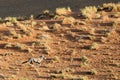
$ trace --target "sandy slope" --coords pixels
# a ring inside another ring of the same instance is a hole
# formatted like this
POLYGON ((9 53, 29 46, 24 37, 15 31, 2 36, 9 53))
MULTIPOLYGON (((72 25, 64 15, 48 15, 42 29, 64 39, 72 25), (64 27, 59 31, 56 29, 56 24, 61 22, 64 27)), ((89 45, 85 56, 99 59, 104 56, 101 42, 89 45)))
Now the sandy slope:
POLYGON ((120 0, 101 0, 103 1, 99 0, 0 0, 0 16, 4 17, 5 16, 15 16, 26 15, 35 14, 39 14, 40 12, 41 11, 45 9, 48 9, 53 10, 57 7, 65 6, 69 6, 73 8, 71 9, 78 10, 79 10, 80 7, 83 7, 89 5, 99 5, 103 3, 110 2, 117 2, 120 0))

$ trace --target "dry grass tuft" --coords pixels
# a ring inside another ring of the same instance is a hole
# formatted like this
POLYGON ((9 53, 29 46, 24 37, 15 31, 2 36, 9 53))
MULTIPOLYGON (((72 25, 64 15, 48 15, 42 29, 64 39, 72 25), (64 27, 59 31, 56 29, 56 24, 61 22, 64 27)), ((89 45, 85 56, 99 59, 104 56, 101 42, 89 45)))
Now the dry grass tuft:
POLYGON ((74 24, 76 20, 74 19, 76 18, 70 17, 65 17, 62 22, 62 24, 74 24))
POLYGON ((69 7, 67 8, 56 8, 56 14, 61 15, 67 15, 71 12, 71 8, 69 7))
POLYGON ((84 17, 91 19, 97 12, 97 8, 94 6, 89 6, 87 7, 83 8, 85 9, 81 9, 81 12, 84 17))
POLYGON ((104 5, 103 3, 103 8, 109 9, 108 10, 108 11, 117 12, 119 12, 120 10, 120 3, 114 4, 116 3, 105 3, 104 5))

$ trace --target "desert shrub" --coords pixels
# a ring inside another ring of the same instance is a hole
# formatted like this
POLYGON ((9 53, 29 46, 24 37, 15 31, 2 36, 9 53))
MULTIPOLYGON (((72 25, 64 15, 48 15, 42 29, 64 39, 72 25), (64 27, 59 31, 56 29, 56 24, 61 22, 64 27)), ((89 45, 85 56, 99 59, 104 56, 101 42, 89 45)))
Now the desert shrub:
POLYGON ((88 77, 84 77, 78 76, 79 77, 75 76, 71 76, 70 80, 88 80, 88 77))
POLYGON ((87 65, 89 65, 85 62, 81 62, 83 63, 79 63, 81 64, 78 66, 83 67, 87 65))
POLYGON ((75 25, 85 25, 88 24, 84 21, 76 20, 75 25))
POLYGON ((44 46, 44 42, 42 42, 39 40, 35 41, 32 43, 33 48, 34 47, 37 46, 44 46))
POLYGON ((95 43, 92 43, 89 47, 89 49, 94 50, 98 49, 99 47, 99 45, 98 44, 94 42, 95 43))
POLYGON ((5 26, 9 27, 7 26, 14 26, 14 24, 10 22, 6 22, 5 25, 5 26))
POLYGON ((61 25, 58 23, 54 23, 53 26, 53 30, 55 31, 59 31, 61 29, 61 25))
POLYGON ((34 20, 34 15, 30 15, 29 19, 30 17, 30 20, 34 20))
POLYGON ((95 33, 95 28, 90 28, 88 32, 90 33, 88 34, 94 35, 95 33))
POLYGON ((20 80, 28 80, 28 78, 19 78, 21 79, 17 79, 20 80))
POLYGON ((4 46, 4 48, 14 48, 19 50, 23 50, 27 48, 26 47, 24 44, 16 43, 12 44, 14 43, 6 43, 4 46))
POLYGON ((76 21, 75 18, 71 17, 65 17, 62 22, 62 24, 72 24, 76 21))
POLYGON ((50 78, 58 78, 71 80, 88 80, 88 78, 86 77, 76 76, 68 74, 62 73, 60 74, 52 74, 51 73, 50 78))
POLYGON ((94 6, 87 6, 89 7, 85 7, 85 8, 80 10, 83 16, 85 16, 87 18, 93 18, 91 17, 97 13, 97 8, 94 6))
POLYGON ((60 78, 64 79, 65 78, 64 74, 52 74, 51 73, 50 78, 60 78))
POLYGON ((17 44, 13 44, 13 47, 20 50, 24 50, 26 48, 24 44, 16 43, 17 44))
POLYGON ((54 57, 54 61, 59 62, 60 62, 60 57, 56 56, 54 57))
POLYGON ((4 48, 9 48, 13 47, 12 43, 6 43, 4 46, 4 48))
POLYGON ((109 15, 109 17, 114 18, 118 18, 119 16, 119 12, 116 12, 116 13, 109 15))
POLYGON ((16 23, 17 22, 17 18, 15 17, 7 17, 3 20, 8 21, 12 23, 16 23))
POLYGON ((67 15, 70 11, 71 13, 71 11, 70 7, 66 8, 62 7, 64 8, 56 8, 56 14, 61 15, 67 15))
POLYGON ((107 10, 110 11, 116 12, 120 11, 120 3, 114 4, 116 3, 104 3, 103 6, 103 8, 109 9, 107 10))
POLYGON ((89 59, 85 56, 82 56, 81 59, 82 62, 84 62, 88 60, 89 59))
POLYGON ((88 71, 88 74, 95 75, 97 74, 97 71, 94 69, 90 69, 92 70, 88 71))
POLYGON ((17 34, 17 33, 14 29, 10 29, 12 30, 9 30, 9 34, 13 36, 16 36, 17 34))
POLYGON ((36 38, 40 40, 44 40, 43 41, 45 40, 46 41, 51 39, 51 36, 47 34, 41 34, 43 35, 38 34, 38 36, 36 38))
POLYGON ((33 51, 31 48, 26 48, 25 51, 29 53, 33 51))

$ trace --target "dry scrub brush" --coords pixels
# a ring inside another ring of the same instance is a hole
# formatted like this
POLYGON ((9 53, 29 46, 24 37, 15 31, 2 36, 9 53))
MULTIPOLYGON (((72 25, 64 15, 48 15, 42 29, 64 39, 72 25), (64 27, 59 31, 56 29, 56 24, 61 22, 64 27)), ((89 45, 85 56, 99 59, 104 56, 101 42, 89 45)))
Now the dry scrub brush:
POLYGON ((70 13, 71 12, 71 8, 70 7, 66 8, 62 7, 63 8, 56 8, 56 14, 61 15, 66 15, 70 13))
POLYGON ((87 6, 89 7, 85 7, 85 8, 80 10, 83 16, 90 19, 90 18, 94 17, 92 16, 95 15, 97 12, 97 8, 94 6, 87 6))
POLYGON ((120 10, 120 3, 114 4, 116 3, 108 3, 106 4, 107 3, 103 4, 103 8, 105 8, 109 10, 110 11, 115 12, 119 12, 120 10))

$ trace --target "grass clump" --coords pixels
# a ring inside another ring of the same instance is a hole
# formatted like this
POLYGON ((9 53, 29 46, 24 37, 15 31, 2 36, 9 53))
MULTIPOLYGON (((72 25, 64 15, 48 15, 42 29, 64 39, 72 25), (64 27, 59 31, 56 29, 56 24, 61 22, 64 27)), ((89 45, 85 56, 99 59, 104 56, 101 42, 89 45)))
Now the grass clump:
POLYGON ((8 36, 7 36, 2 36, 1 35, 0 40, 8 40, 12 38, 8 36))
POLYGON ((50 78, 59 78, 64 79, 65 77, 65 75, 63 74, 52 74, 51 73, 50 78))
POLYGON ((33 51, 31 48, 26 48, 25 51, 29 53, 33 51))
POLYGON ((25 45, 24 44, 16 43, 17 44, 13 44, 13 47, 19 50, 24 50, 25 49, 25 45))
POLYGON ((85 62, 81 62, 83 63, 79 63, 81 64, 78 66, 83 67, 87 65, 89 65, 85 62))
POLYGON ((23 44, 17 43, 14 44, 10 43, 6 43, 4 46, 4 48, 10 48, 20 50, 25 50, 26 48, 27 47, 23 44))
POLYGON ((50 78, 54 79, 55 77, 55 79, 58 78, 64 79, 75 80, 88 80, 88 78, 87 77, 75 76, 68 74, 62 73, 60 74, 52 74, 51 73, 50 78))
POLYGON ((98 40, 100 40, 100 42, 104 43, 108 40, 104 37, 102 37, 98 40))
POLYGON ((8 22, 15 23, 17 22, 17 18, 15 17, 6 17, 4 20, 8 22))
POLYGON ((83 62, 84 62, 88 60, 89 59, 85 56, 83 56, 79 59, 83 62))
POLYGON ((70 7, 66 8, 62 7, 64 8, 56 8, 56 12, 55 10, 56 14, 61 15, 66 15, 71 12, 71 11, 70 7))
POLYGON ((53 26, 53 30, 55 31, 59 31, 61 29, 61 25, 57 23, 54 23, 53 26))
POLYGON ((84 21, 76 20, 75 25, 85 25, 88 24, 84 21))
POLYGON ((98 72, 94 69, 90 69, 92 70, 88 71, 88 74, 92 75, 96 75, 97 73, 98 72))
POLYGON ((32 44, 33 47, 37 47, 35 46, 39 47, 43 47, 44 46, 44 42, 40 41, 42 40, 37 40, 36 42, 35 40, 32 44))
POLYGON ((94 35, 95 33, 95 28, 90 28, 89 33, 89 34, 94 35))
POLYGON ((103 5, 103 9, 107 9, 107 11, 118 12, 120 11, 120 3, 114 4, 116 3, 104 3, 103 5))
POLYGON ((51 49, 47 44, 45 47, 44 45, 43 52, 43 53, 48 54, 50 54, 52 50, 51 49))
POLYGON ((21 79, 17 79, 20 80, 30 80, 27 78, 19 78, 21 79))
POLYGON ((71 80, 88 80, 88 77, 83 77, 79 76, 79 77, 74 76, 69 79, 71 80))
POLYGON ((60 57, 56 56, 54 57, 54 61, 60 62, 60 57))
POLYGON ((90 19, 91 18, 97 13, 97 8, 94 6, 87 6, 89 7, 85 7, 85 8, 80 10, 83 16, 90 19))
POLYGON ((71 68, 67 67, 69 68, 65 68, 64 71, 67 72, 75 72, 75 70, 71 68))
POLYGON ((118 24, 118 22, 114 21, 112 23, 113 28, 117 28, 116 27, 118 24))
POLYGON ((95 43, 92 43, 89 47, 90 50, 96 50, 100 47, 99 46, 98 44, 94 42, 95 43))
POLYGON ((71 17, 65 17, 62 22, 62 24, 71 24, 75 23, 76 19, 75 21, 75 18, 71 17))
POLYGON ((4 46, 4 48, 9 48, 13 47, 12 43, 6 43, 4 46))
POLYGON ((117 11, 116 13, 109 15, 109 17, 114 18, 119 18, 119 13, 117 11))
POLYGON ((21 34, 14 30, 9 30, 9 34, 12 38, 17 39, 22 37, 21 34))

